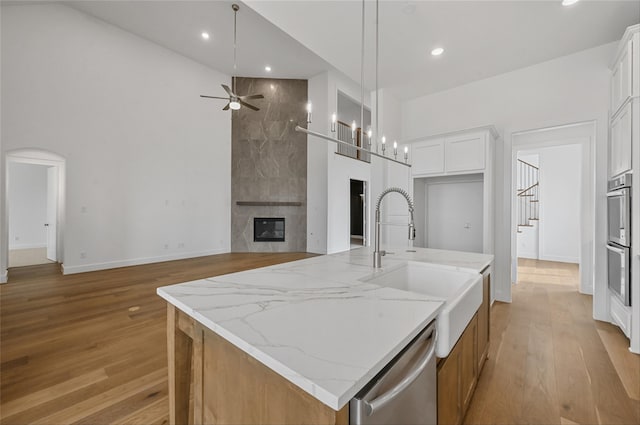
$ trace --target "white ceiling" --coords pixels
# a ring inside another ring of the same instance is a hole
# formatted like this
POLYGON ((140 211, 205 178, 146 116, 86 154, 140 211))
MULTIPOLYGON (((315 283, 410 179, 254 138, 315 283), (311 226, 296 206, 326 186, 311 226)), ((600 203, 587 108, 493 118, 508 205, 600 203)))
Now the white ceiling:
MULTIPOLYGON (((562 7, 559 1, 388 1, 380 1, 380 53, 379 86, 393 89, 402 98, 409 98, 439 91, 524 67, 620 39, 627 26, 640 22, 640 1, 582 1, 570 7, 562 7), (429 53, 437 45, 447 49, 441 57, 432 57, 429 53)), ((255 77, 308 78, 333 67, 360 82, 361 1, 294 1, 246 0, 238 14, 238 75, 255 77), (273 66, 271 75, 264 71, 265 64, 273 66)), ((232 22, 231 1, 70 1, 64 3, 228 74, 233 75, 232 22), (199 35, 204 29, 211 33, 212 39, 205 43, 199 35)), ((374 12, 375 2, 366 0, 365 87, 374 88, 375 52, 374 12)))
MULTIPOLYGON (((402 99, 443 90, 559 57, 620 39, 626 27, 640 22, 640 1, 582 1, 570 7, 563 7, 560 0, 547 1, 392 1, 381 1, 379 6, 380 42, 379 86, 394 88, 402 99), (432 57, 429 52, 436 46, 445 47, 445 53, 439 57, 432 57)), ((303 44, 356 81, 360 81, 361 1, 262 1, 246 0, 247 4, 303 44)), ((365 85, 369 88, 375 87, 375 31, 374 1, 366 1, 365 85)))
POLYGON ((140 36, 226 74, 250 77, 270 77, 307 79, 331 67, 330 65, 247 6, 238 1, 107 1, 93 1, 81 0, 61 2, 67 5, 140 36), (234 74, 233 65, 233 11, 231 6, 234 2, 240 5, 237 17, 237 40, 238 70, 234 74), (210 32, 211 37, 207 42, 200 35, 204 31, 210 32), (272 67, 271 75, 264 70, 267 64, 272 67))

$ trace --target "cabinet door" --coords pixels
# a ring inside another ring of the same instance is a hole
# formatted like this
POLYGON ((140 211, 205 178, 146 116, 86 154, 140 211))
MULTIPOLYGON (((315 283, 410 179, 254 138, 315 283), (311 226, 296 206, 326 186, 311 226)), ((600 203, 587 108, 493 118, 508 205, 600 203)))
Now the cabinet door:
POLYGON ((445 172, 456 172, 482 170, 485 168, 485 135, 476 133, 450 137, 445 140, 445 172))
POLYGON ((436 174, 440 174, 444 172, 444 139, 435 139, 424 142, 420 142, 413 145, 412 152, 412 174, 415 175, 436 174))
POLYGON ((478 311, 478 372, 479 374, 488 355, 489 343, 490 315, 490 274, 486 273, 483 277, 483 301, 478 311))
POLYGON ((612 72, 611 85, 611 111, 614 115, 625 100, 632 95, 632 50, 633 44, 630 40, 618 60, 612 72))
POLYGON ((437 379, 438 393, 438 408, 437 412, 438 418, 438 425, 457 425, 461 423, 462 419, 462 410, 459 378, 460 362, 460 352, 459 345, 456 345, 445 360, 443 365, 438 370, 437 379))
POLYGON ((611 141, 609 154, 610 154, 609 162, 610 166, 610 177, 618 175, 631 169, 631 156, 632 134, 632 104, 628 103, 619 113, 614 119, 611 124, 611 141))
POLYGON ((477 337, 477 314, 476 314, 461 337, 460 341, 461 345, 461 350, 460 355, 461 359, 460 380, 462 395, 462 406, 463 417, 467 409, 472 397, 477 381, 478 374, 477 337))

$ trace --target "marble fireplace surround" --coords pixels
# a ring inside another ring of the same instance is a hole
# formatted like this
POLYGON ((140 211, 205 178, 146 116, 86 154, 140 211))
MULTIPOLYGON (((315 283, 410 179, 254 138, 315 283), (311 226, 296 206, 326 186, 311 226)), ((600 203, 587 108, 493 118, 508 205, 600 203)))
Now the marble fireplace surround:
POLYGON ((240 95, 258 93, 264 94, 265 99, 249 101, 261 109, 255 112, 245 107, 232 112, 232 194, 231 252, 306 252, 307 137, 304 133, 295 132, 295 126, 306 122, 307 80, 248 78, 236 78, 236 90, 240 95), (254 221, 255 217, 285 218, 285 242, 254 242, 254 221))

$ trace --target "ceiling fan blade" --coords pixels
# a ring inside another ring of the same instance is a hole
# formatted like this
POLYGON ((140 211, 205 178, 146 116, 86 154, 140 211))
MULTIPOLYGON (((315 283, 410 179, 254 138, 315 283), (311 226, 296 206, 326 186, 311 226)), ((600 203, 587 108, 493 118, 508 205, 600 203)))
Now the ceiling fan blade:
POLYGON ((239 96, 239 99, 245 100, 254 99, 262 99, 265 97, 261 94, 255 94, 251 95, 239 96))
POLYGON ((259 108, 252 105, 243 101, 242 99, 238 99, 239 103, 244 106, 249 108, 255 111, 259 111, 259 108))
POLYGON ((229 102, 222 110, 224 111, 229 110, 230 106, 229 102))
POLYGON ((212 96, 204 95, 200 95, 200 97, 205 98, 217 99, 221 99, 228 100, 228 97, 222 97, 212 96))
POLYGON ((231 96, 235 96, 235 95, 227 85, 223 84, 221 85, 226 92, 231 96))

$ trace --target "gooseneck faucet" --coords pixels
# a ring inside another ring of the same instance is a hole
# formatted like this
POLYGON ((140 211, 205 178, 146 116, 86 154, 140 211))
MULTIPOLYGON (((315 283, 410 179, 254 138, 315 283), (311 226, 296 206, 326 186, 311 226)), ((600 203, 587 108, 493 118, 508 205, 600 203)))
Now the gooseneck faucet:
POLYGON ((375 246, 373 264, 374 268, 381 268, 382 256, 386 255, 386 251, 380 249, 380 231, 381 225, 380 214, 380 207, 382 199, 389 193, 394 192, 401 194, 407 200, 410 217, 408 240, 415 240, 414 211, 414 205, 408 193, 403 189, 395 187, 391 187, 383 191, 378 198, 376 206, 375 217, 375 246))

